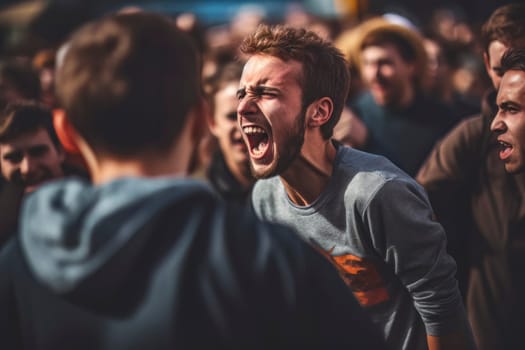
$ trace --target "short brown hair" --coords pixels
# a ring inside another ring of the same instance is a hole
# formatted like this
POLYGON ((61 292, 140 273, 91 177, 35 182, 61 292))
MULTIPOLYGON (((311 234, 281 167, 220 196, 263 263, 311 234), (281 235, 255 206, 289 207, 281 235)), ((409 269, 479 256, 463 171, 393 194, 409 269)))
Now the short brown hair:
POLYGON ((293 60, 302 63, 303 73, 300 83, 303 91, 302 102, 304 108, 316 100, 325 97, 331 98, 334 105, 334 110, 332 116, 328 122, 322 125, 321 131, 325 139, 330 138, 342 112, 348 92, 350 80, 348 65, 342 53, 330 43, 311 31, 283 26, 274 26, 260 25, 254 33, 244 39, 240 48, 241 52, 248 55, 264 54, 276 57, 284 61, 293 60))
POLYGON ((72 124, 93 149, 124 157, 132 156, 147 151, 165 152, 173 143, 185 124, 189 110, 198 104, 201 94, 199 55, 191 39, 168 18, 159 14, 139 12, 130 14, 113 14, 84 26, 72 36, 62 64, 58 67, 57 80, 57 94, 72 124))
POLYGON ((501 68, 502 74, 510 70, 516 70, 525 72, 525 48, 509 48, 503 55, 501 59, 501 68))
POLYGON ((510 47, 525 46, 525 4, 514 3, 506 5, 500 7, 494 11, 487 21, 483 24, 481 32, 481 39, 485 51, 488 55, 488 48, 493 41, 499 41, 510 47))
POLYGON ((53 125, 51 110, 41 104, 30 101, 24 101, 9 104, 0 115, 0 143, 6 143, 25 134, 34 132, 43 129, 47 131, 51 140, 57 148, 61 147, 53 125))
MULTIPOLYGON (((8 86, 16 91, 20 98, 26 100, 39 100, 41 94, 41 90, 39 76, 36 70, 33 69, 30 62, 23 60, 9 59, 0 63, 0 85, 4 86, 8 86)), ((5 100, 3 94, 0 94, 0 110, 4 108, 13 101, 9 101, 5 100)))

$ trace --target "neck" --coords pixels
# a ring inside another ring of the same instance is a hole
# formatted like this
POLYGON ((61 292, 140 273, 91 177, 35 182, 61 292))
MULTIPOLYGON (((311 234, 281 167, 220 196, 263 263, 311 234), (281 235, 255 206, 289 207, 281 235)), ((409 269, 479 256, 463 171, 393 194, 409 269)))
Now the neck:
POLYGON ((331 140, 322 140, 321 143, 311 143, 305 142, 300 154, 286 171, 282 173, 280 177, 282 182, 291 201, 296 204, 303 206, 311 204, 316 200, 326 187, 332 174, 336 150, 331 140))
POLYGON ((235 166, 229 167, 230 170, 232 174, 239 183, 243 188, 243 189, 247 189, 251 187, 255 182, 255 179, 251 174, 249 162, 247 160, 246 164, 241 164, 243 165, 238 164, 235 166))
POLYGON ((167 176, 178 177, 186 175, 186 169, 180 166, 176 157, 167 157, 162 159, 154 158, 149 159, 145 156, 131 159, 105 158, 101 158, 96 169, 91 171, 93 183, 97 185, 105 183, 124 177, 158 177, 167 176))
POLYGON ((189 136, 183 136, 170 148, 166 152, 152 151, 148 151, 128 157, 120 157, 92 151, 85 143, 81 144, 80 148, 89 169, 93 184, 97 185, 109 182, 124 177, 138 177, 185 176, 189 168, 190 160, 194 150, 193 144, 189 136))
MULTIPOLYGON (((251 172, 250 165, 250 161, 248 157, 243 160, 235 160, 233 152, 229 154, 227 149, 223 150, 221 147, 215 154, 212 163, 218 162, 221 163, 221 168, 223 165, 226 169, 234 178, 240 185, 242 189, 247 190, 254 184, 256 180, 253 176, 251 172)), ((212 168, 215 166, 211 163, 212 168)))
POLYGON ((247 189, 251 187, 255 182, 255 179, 251 176, 241 173, 233 173, 234 176, 238 182, 239 182, 243 189, 247 189))

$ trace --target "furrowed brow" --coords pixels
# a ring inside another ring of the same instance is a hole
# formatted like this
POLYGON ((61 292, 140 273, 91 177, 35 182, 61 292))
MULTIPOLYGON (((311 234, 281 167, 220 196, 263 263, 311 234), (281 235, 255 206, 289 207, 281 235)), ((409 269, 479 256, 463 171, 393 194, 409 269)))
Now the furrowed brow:
POLYGON ((505 101, 498 105, 501 110, 507 110, 511 108, 518 108, 519 106, 519 105, 511 101, 505 101))
POLYGON ((241 88, 237 90, 236 94, 237 98, 241 98, 245 96, 246 94, 246 88, 241 88))

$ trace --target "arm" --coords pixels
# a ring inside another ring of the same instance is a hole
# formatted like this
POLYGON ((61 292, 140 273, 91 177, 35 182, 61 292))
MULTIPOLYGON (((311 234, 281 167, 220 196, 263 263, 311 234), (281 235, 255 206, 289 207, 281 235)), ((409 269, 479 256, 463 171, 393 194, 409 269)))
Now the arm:
POLYGON ((449 334, 445 336, 427 336, 427 341, 429 350, 453 350, 468 349, 473 347, 467 343, 465 338, 460 331, 456 333, 449 334))
POLYGON ((365 213, 365 223, 369 227, 374 246, 409 293, 413 303, 425 326, 429 347, 456 342, 473 346, 471 332, 455 278, 456 266, 454 260, 447 254, 445 233, 441 225, 432 219, 432 211, 424 190, 409 178, 390 180, 380 189, 371 201, 365 213))

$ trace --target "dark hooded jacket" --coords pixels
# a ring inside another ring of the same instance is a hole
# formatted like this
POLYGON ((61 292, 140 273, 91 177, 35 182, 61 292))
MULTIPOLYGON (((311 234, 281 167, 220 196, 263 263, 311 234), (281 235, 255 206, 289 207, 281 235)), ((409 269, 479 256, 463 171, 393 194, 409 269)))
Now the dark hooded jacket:
POLYGON ((250 205, 251 186, 247 188, 242 185, 235 177, 230 170, 227 165, 221 150, 217 150, 213 155, 210 165, 206 172, 206 177, 212 186, 222 198, 228 201, 233 201, 241 205, 250 205))
POLYGON ((181 349, 290 348, 294 347, 333 348, 336 344, 359 349, 383 349, 383 342, 329 262, 284 227, 262 223, 246 212, 232 207, 217 199, 205 185, 189 180, 125 178, 97 187, 79 180, 66 180, 46 185, 27 197, 23 206, 19 234, 6 245, 0 255, 0 337, 3 349, 181 349))

